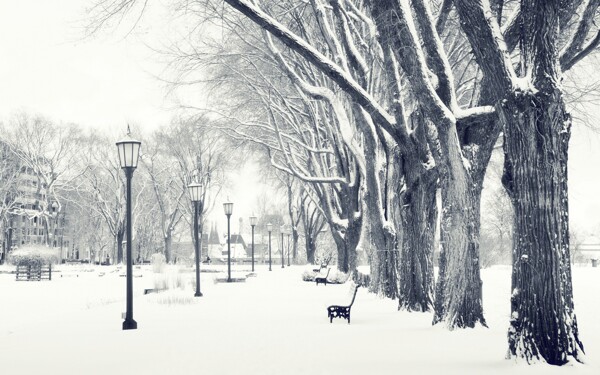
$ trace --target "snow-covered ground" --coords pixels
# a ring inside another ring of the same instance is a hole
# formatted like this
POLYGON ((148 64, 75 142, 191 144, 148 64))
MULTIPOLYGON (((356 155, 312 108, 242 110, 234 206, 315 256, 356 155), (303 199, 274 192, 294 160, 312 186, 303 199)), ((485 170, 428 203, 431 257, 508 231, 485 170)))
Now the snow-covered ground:
MULTIPOLYGON (((275 265, 271 273, 262 265, 257 268, 257 275, 242 283, 213 283, 217 273, 202 273, 202 298, 193 298, 192 269, 180 274, 189 289, 143 295, 143 288, 153 288, 156 276, 149 267, 136 269, 134 281, 134 318, 138 324, 138 330, 121 331, 121 314, 125 309, 125 279, 115 267, 60 266, 52 281, 32 282, 15 281, 14 274, 0 273, 0 374, 9 374, 343 374, 600 374, 600 300, 600 268, 574 267, 574 294, 581 336, 587 352, 587 363, 556 367, 540 364, 532 366, 505 359, 509 308, 510 270, 506 266, 482 270, 485 312, 489 327, 448 332, 443 326, 431 326, 431 314, 398 312, 394 301, 381 299, 360 288, 353 308, 351 325, 338 318, 330 325, 326 310, 327 305, 349 303, 349 285, 317 285, 301 281, 302 267, 281 268, 275 265)), ((13 270, 11 266, 2 266, 1 271, 13 270)))

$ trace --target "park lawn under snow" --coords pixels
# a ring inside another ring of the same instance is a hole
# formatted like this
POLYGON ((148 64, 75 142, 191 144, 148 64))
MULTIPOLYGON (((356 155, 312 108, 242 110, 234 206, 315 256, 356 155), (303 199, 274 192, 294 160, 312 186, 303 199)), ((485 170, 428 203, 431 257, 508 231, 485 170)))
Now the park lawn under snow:
MULTIPOLYGON (((134 318, 138 324, 138 330, 121 331, 121 314, 125 309, 125 279, 115 267, 63 266, 53 276, 53 281, 30 282, 16 281, 13 274, 0 273, 0 374, 364 374, 600 374, 600 331, 599 312, 600 268, 574 267, 574 293, 581 337, 587 352, 586 363, 556 367, 540 364, 532 366, 505 359, 509 308, 510 270, 507 266, 482 270, 485 314, 489 327, 450 331, 439 325, 431 326, 432 314, 397 312, 396 302, 379 298, 360 287, 352 312, 351 325, 340 319, 328 323, 326 307, 332 304, 348 304, 350 285, 318 285, 302 281, 301 274, 307 268, 274 266, 270 273, 264 265, 257 266, 257 275, 242 283, 214 283, 215 273, 201 273, 203 297, 193 298, 191 267, 180 274, 186 281, 187 289, 143 295, 143 288, 153 288, 156 276, 149 267, 136 269, 134 281, 134 318)), ((15 267, 1 266, 0 270, 9 271, 15 267)), ((248 266, 238 269, 241 275, 248 266)))

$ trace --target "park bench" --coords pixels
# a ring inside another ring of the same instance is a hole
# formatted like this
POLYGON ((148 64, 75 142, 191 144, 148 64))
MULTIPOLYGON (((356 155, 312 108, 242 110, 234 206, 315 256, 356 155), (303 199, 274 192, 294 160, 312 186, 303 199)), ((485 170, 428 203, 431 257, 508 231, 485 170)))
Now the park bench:
POLYGON ((327 285, 327 278, 331 269, 329 268, 325 277, 315 277, 316 284, 317 286, 321 283, 325 285, 327 285))
POLYGON ((313 272, 319 273, 321 270, 326 268, 329 266, 326 264, 322 264, 318 266, 320 267, 318 268, 313 269, 313 272))
POLYGON ((16 281, 39 281, 43 279, 51 280, 52 270, 50 265, 18 265, 16 271, 16 281))
POLYGON ((332 323, 333 318, 343 318, 347 320, 350 325, 350 316, 351 308, 355 300, 358 288, 361 286, 357 285, 354 290, 353 296, 351 301, 348 306, 334 305, 327 307, 328 315, 329 320, 330 318, 330 323, 332 323))

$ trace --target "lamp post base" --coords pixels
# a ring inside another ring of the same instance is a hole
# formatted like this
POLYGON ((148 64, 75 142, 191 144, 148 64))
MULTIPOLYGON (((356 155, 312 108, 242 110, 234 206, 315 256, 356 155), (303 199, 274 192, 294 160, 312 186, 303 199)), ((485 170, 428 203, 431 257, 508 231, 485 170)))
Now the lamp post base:
POLYGON ((125 330, 137 329, 137 323, 135 320, 131 319, 130 320, 126 319, 123 323, 122 329, 125 330))
POLYGON ((199 291, 198 291, 193 295, 196 297, 201 297, 204 295, 199 291))

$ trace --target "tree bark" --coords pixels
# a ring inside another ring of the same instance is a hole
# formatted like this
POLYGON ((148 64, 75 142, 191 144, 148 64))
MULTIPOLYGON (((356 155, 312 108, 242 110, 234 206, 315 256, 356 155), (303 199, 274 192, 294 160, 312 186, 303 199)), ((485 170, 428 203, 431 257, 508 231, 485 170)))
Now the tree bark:
POLYGON ((306 250, 307 258, 307 263, 311 264, 315 264, 315 260, 316 246, 315 238, 307 234, 305 237, 306 250))
POLYGON ((441 187, 442 195, 441 246, 438 281, 436 287, 435 313, 433 323, 445 321, 450 329, 456 328, 473 327, 478 323, 486 325, 483 314, 482 301, 482 283, 480 278, 479 259, 479 246, 475 229, 475 220, 474 199, 472 187, 472 177, 459 148, 449 146, 457 143, 453 138, 457 137, 456 129, 452 127, 446 129, 441 129, 439 134, 441 147, 447 147, 444 151, 446 164, 442 168, 441 187))
POLYGON ((437 173, 431 170, 418 172, 423 166, 408 166, 406 177, 406 188, 402 195, 402 207, 401 214, 403 231, 400 264, 399 282, 400 286, 399 299, 399 309, 410 311, 429 311, 433 306, 434 278, 433 258, 437 217, 438 213, 436 201, 437 181, 437 173))
POLYGON ((357 220, 350 220, 347 228, 344 233, 336 230, 332 230, 332 235, 337 248, 337 253, 338 257, 337 264, 338 268, 341 272, 348 273, 354 271, 357 265, 357 253, 356 249, 360 238, 362 219, 357 220))
POLYGON ((125 228, 126 227, 122 226, 117 230, 116 238, 117 244, 117 264, 122 264, 123 260, 123 242, 125 235, 125 228))
POLYGON ((167 264, 169 264, 173 261, 172 246, 172 237, 171 233, 167 233, 164 237, 164 245, 165 259, 167 264))
POLYGON ((513 269, 512 276, 511 317, 508 337, 510 354, 524 358, 528 361, 543 359, 549 364, 562 365, 572 357, 579 360, 584 348, 578 336, 577 320, 574 312, 571 277, 569 241, 567 175, 567 155, 571 121, 559 89, 548 92, 540 92, 516 96, 503 107, 505 126, 505 171, 503 181, 514 207, 513 269))
MULTIPOLYGON (((427 159, 419 158, 414 152, 405 152, 397 158, 397 174, 403 178, 404 186, 399 186, 403 190, 398 193, 399 218, 402 228, 402 243, 400 259, 399 286, 399 310, 424 312, 433 308, 434 292, 435 283, 433 261, 438 213, 436 198, 439 174, 431 155, 427 159)), ((427 144, 426 130, 427 124, 420 110, 416 110, 411 116, 411 120, 414 139, 421 144, 427 144)))

